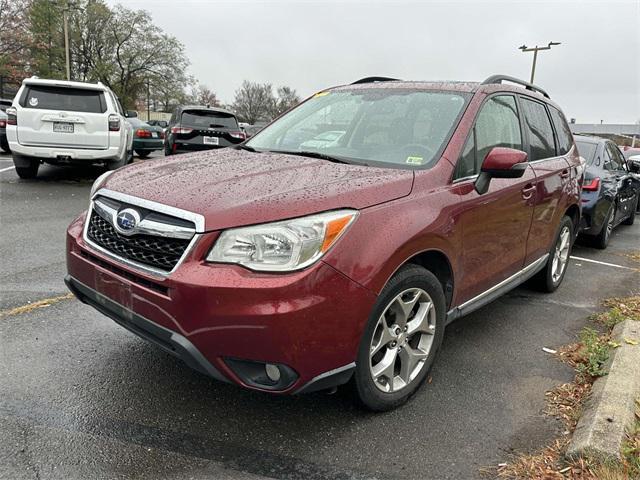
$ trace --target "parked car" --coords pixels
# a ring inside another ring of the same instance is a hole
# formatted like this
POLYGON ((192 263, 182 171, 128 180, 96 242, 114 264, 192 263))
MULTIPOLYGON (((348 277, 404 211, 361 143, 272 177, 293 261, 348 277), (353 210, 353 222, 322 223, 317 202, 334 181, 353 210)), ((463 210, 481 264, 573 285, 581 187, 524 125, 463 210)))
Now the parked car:
POLYGON ((623 154, 625 157, 630 171, 637 174, 640 174, 640 148, 627 147, 623 150, 623 154))
POLYGON ((6 133, 7 116, 6 113, 0 110, 0 147, 3 151, 8 153, 10 152, 10 148, 8 144, 6 133))
POLYGON ((156 126, 162 128, 163 130, 167 128, 168 124, 169 123, 165 120, 148 120, 146 123, 151 126, 156 126))
POLYGON ((580 188, 584 171, 563 113, 542 89, 511 77, 493 76, 480 83, 405 82, 375 77, 323 91, 306 100, 238 147, 183 156, 164 162, 138 164, 101 176, 92 187, 90 209, 70 224, 67 240, 67 285, 76 296, 128 329, 216 379, 269 393, 290 394, 331 388, 351 380, 361 402, 370 410, 386 410, 403 404, 425 380, 443 338, 445 326, 529 279, 547 293, 556 290, 563 280, 580 214, 580 188), (301 150, 300 146, 336 124, 347 125, 346 132, 332 148, 301 150))
POLYGON ((267 122, 256 122, 255 124, 246 126, 244 130, 246 134, 247 138, 249 138, 256 134, 261 130, 267 125, 267 122))
POLYGON ((104 165, 111 170, 121 167, 132 160, 132 128, 125 120, 125 114, 119 102, 111 90, 100 82, 96 84, 42 79, 32 77, 24 80, 16 96, 14 106, 7 109, 7 135, 17 173, 22 178, 35 178, 41 162, 57 165, 82 164, 95 164, 104 165))
POLYGON ((0 99, 0 111, 5 112, 7 108, 11 107, 12 103, 12 100, 10 99, 0 99))
POLYGON ((133 149, 140 158, 145 158, 149 156, 151 152, 163 149, 165 133, 163 128, 159 126, 153 126, 140 120, 137 118, 128 118, 127 120, 133 128, 133 149))
POLYGON ((237 119, 234 114, 224 109, 201 106, 181 106, 176 109, 169 122, 168 129, 165 139, 165 155, 195 151, 214 149, 226 147, 240 143, 246 139, 246 134, 240 129, 237 119))
POLYGON ((616 144, 609 140, 597 137, 580 136, 576 136, 576 142, 580 155, 587 161, 587 168, 582 193, 582 207, 581 234, 590 237, 597 248, 603 249, 607 247, 613 229, 620 224, 633 225, 640 194, 640 184, 629 172, 626 161, 616 144))

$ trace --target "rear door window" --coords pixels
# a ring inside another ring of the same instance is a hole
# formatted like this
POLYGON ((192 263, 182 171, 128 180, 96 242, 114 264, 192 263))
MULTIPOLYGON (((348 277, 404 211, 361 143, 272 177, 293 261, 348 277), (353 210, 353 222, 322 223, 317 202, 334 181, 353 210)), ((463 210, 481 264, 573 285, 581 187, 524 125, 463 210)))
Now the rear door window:
POLYGON ((54 110, 91 113, 103 113, 107 110, 104 94, 102 91, 87 89, 70 88, 44 85, 31 85, 26 88, 20 102, 21 107, 29 109, 54 110))
POLYGON ((525 121, 529 135, 530 153, 529 160, 534 161, 548 158, 555 157, 556 153, 554 139, 554 135, 550 120, 545 107, 543 104, 529 99, 525 97, 521 97, 525 121))
POLYGON ((572 134, 562 113, 554 107, 550 107, 549 109, 555 128, 558 140, 558 155, 564 155, 573 147, 573 139, 572 134))
POLYGON ((224 112, 216 112, 200 110, 191 110, 182 112, 181 121, 181 125, 200 129, 213 128, 220 128, 239 129, 235 116, 223 113, 224 112))
POLYGON ((610 154, 610 158, 611 158, 614 169, 619 170, 625 170, 625 160, 623 156, 617 146, 613 143, 607 142, 607 148, 610 154))

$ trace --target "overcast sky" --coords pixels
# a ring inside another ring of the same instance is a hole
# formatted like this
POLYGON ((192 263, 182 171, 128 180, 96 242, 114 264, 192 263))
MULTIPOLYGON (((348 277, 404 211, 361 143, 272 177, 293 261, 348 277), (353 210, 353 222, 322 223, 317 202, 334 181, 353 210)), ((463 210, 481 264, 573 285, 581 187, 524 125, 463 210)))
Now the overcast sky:
POLYGON ((535 79, 563 108, 568 117, 575 117, 579 123, 632 123, 640 120, 640 0, 610 1, 470 1, 306 1, 128 0, 122 3, 131 8, 148 10, 158 25, 183 43, 191 63, 190 72, 202 83, 212 88, 223 102, 231 102, 235 90, 244 79, 294 87, 303 97, 329 86, 350 82, 365 76, 379 75, 418 80, 481 80, 494 73, 502 73, 528 79, 533 55, 516 49, 521 45, 546 45, 550 40, 563 44, 539 53, 535 79))

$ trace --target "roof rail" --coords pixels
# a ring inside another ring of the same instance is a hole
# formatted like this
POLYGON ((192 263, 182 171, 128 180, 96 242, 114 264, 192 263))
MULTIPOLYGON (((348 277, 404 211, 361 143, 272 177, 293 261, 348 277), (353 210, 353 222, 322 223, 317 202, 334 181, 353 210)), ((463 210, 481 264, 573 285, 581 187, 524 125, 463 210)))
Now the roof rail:
POLYGON ((372 76, 370 77, 366 77, 358 80, 350 84, 352 85, 370 83, 378 82, 391 81, 400 81, 399 79, 386 77, 376 76, 372 76))
POLYGON ((506 81, 520 85, 524 87, 529 90, 538 92, 550 99, 550 97, 546 91, 539 87, 535 85, 520 79, 505 75, 493 75, 484 80, 481 84, 483 85, 492 84, 500 84, 506 81))

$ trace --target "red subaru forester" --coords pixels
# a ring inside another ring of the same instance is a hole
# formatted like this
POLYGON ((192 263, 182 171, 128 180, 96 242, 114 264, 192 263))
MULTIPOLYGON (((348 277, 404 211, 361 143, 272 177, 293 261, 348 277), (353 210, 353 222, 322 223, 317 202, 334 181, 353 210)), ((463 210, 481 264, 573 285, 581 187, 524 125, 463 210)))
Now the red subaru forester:
POLYGON ((529 279, 550 293, 562 282, 579 219, 583 168, 564 116, 541 88, 510 77, 493 76, 481 83, 410 82, 373 77, 317 93, 235 148, 176 156, 166 161, 137 164, 101 175, 92 187, 90 208, 70 225, 67 238, 68 286, 76 296, 136 334, 184 360, 190 366, 216 379, 267 392, 290 394, 326 389, 352 381, 360 401, 371 410, 386 410, 404 403, 424 380, 441 343, 446 325, 529 279))

